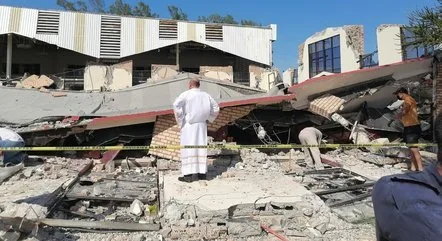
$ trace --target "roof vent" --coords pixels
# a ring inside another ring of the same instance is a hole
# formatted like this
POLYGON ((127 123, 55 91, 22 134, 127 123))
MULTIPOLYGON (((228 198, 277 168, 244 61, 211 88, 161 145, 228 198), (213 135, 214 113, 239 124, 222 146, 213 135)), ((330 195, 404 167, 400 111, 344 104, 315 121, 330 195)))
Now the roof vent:
POLYGON ((205 30, 206 40, 221 41, 223 41, 223 26, 221 25, 205 25, 205 30))
POLYGON ((162 39, 177 39, 178 33, 178 26, 176 21, 164 20, 160 20, 159 25, 159 38, 162 39))
POLYGON ((38 14, 37 29, 36 33, 39 34, 58 34, 59 26, 60 13, 56 12, 43 11, 39 11, 38 14))
POLYGON ((100 48, 100 58, 120 58, 120 51, 121 29, 121 18, 112 16, 101 16, 101 25, 100 48))

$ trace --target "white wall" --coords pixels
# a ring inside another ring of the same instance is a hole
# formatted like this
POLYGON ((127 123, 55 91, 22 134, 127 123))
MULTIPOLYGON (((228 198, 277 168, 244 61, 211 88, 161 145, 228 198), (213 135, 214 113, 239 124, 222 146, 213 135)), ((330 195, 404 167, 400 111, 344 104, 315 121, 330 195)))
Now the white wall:
POLYGON ((306 80, 310 78, 309 73, 309 62, 308 45, 340 34, 340 43, 341 65, 341 72, 346 72, 354 70, 359 69, 359 63, 356 62, 359 60, 359 54, 355 49, 352 44, 349 44, 347 40, 347 34, 344 27, 335 27, 333 28, 328 28, 320 32, 316 33, 310 37, 304 42, 304 46, 302 56, 302 60, 298 62, 298 83, 301 83, 306 80))
POLYGON ((400 34, 401 25, 380 25, 377 29, 377 39, 378 53, 379 65, 385 65, 394 63, 399 62, 403 60, 402 49, 400 34))

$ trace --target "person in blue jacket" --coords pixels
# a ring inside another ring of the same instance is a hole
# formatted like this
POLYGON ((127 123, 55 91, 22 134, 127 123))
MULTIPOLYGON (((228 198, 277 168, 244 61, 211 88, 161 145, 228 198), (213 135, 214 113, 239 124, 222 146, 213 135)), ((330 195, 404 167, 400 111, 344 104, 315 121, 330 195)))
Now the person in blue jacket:
POLYGON ((438 117, 435 125, 436 131, 436 139, 438 146, 438 161, 430 165, 420 172, 412 172, 404 174, 383 177, 375 184, 372 195, 376 222, 376 235, 378 241, 435 241, 442 240, 442 112, 438 117))

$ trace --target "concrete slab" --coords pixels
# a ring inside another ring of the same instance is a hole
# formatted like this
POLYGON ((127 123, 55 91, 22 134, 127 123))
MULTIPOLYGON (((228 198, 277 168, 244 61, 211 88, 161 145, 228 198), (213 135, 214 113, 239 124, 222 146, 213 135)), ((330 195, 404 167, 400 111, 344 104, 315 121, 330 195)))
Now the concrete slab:
POLYGON ((288 203, 293 203, 302 201, 302 196, 312 194, 291 177, 276 172, 275 175, 267 175, 235 172, 235 176, 230 178, 218 178, 207 181, 201 181, 190 183, 182 183, 177 180, 180 174, 176 172, 164 175, 164 199, 166 203, 170 201, 175 201, 182 204, 194 205, 204 210, 225 210, 232 206, 240 204, 252 204, 256 202, 258 204, 271 202, 288 203))

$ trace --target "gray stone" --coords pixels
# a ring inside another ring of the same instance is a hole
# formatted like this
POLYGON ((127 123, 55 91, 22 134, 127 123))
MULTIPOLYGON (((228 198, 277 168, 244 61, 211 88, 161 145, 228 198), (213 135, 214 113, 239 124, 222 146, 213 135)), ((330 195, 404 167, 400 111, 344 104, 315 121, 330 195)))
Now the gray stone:
POLYGON ((25 168, 23 172, 23 174, 26 178, 30 178, 34 172, 34 170, 35 169, 31 168, 27 167, 29 168, 25 168))
POLYGON ((94 186, 93 191, 94 192, 92 192, 94 196, 97 196, 104 195, 104 193, 102 189, 98 186, 94 186))
POLYGON ((17 241, 19 240, 21 235, 20 232, 11 231, 7 231, 9 232, 0 233, 0 240, 11 241, 17 241))
POLYGON ((85 196, 89 196, 90 195, 90 191, 86 189, 83 189, 80 193, 80 195, 85 196))
POLYGON ((140 201, 137 199, 135 199, 132 203, 130 207, 130 213, 137 216, 141 216, 143 213, 144 204, 140 201))
POLYGON ((321 232, 313 228, 310 227, 306 229, 305 232, 309 238, 317 238, 322 237, 322 236, 321 232))
POLYGON ((314 228, 317 230, 321 232, 321 234, 325 234, 328 230, 328 223, 322 223, 318 225, 314 228))
POLYGON ((193 219, 188 219, 187 222, 187 226, 191 227, 195 226, 195 220, 193 219))
POLYGON ((164 227, 166 228, 162 228, 160 231, 160 234, 164 237, 168 237, 172 231, 172 229, 168 227, 164 227))
POLYGON ((311 208, 303 208, 302 210, 304 215, 308 217, 312 217, 313 215, 314 210, 311 208))
POLYGON ((175 203, 171 203, 166 206, 164 214, 164 218, 170 222, 171 223, 175 223, 182 218, 183 214, 183 210, 176 204, 175 203))
POLYGON ((293 230, 285 230, 284 233, 286 236, 295 237, 306 237, 306 234, 303 233, 299 231, 293 230))
POLYGON ((169 161, 164 159, 158 159, 157 162, 157 169, 160 171, 168 170, 169 168, 169 161))
POLYGON ((229 235, 237 236, 238 237, 245 237, 256 236, 260 235, 262 231, 259 223, 254 221, 249 221, 245 222, 228 222, 227 227, 229 235))

